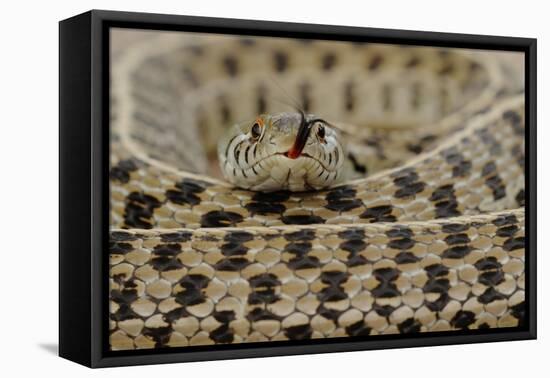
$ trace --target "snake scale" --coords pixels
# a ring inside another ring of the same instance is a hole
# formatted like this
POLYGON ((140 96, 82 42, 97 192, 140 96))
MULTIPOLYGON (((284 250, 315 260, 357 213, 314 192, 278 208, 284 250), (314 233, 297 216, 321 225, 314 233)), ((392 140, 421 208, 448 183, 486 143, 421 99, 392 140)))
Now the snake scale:
POLYGON ((525 320, 524 91, 518 68, 490 52, 408 46, 190 34, 166 33, 155 40, 149 39, 112 56, 111 86, 110 237, 110 348, 114 350, 339 337, 363 337, 390 334, 522 326, 525 320), (311 129, 311 137, 327 138, 330 132, 338 130, 352 175, 324 187, 298 192, 291 185, 275 191, 247 190, 224 181, 217 159, 217 143, 232 125, 244 124, 243 133, 252 133, 255 119, 297 113, 279 98, 295 99, 309 117, 317 116, 326 121, 327 130, 311 129))

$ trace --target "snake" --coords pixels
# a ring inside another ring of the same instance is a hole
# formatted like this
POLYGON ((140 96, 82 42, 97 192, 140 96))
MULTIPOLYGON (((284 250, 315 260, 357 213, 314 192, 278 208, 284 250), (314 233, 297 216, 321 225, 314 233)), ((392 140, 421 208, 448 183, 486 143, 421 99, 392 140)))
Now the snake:
POLYGON ((422 46, 192 33, 165 33, 137 35, 137 43, 111 50, 110 115, 109 347, 111 351, 337 338, 375 339, 389 335, 513 328, 525 326, 525 99, 522 67, 512 53, 422 46))

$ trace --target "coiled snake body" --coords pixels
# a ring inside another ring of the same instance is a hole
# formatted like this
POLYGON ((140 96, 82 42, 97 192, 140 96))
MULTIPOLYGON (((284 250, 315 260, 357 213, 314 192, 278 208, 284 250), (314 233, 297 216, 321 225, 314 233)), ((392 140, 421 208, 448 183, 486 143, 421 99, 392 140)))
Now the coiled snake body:
POLYGON ((523 82, 511 80, 517 67, 493 53, 403 46, 183 34, 168 34, 112 57, 111 109, 110 343, 112 350, 320 338, 521 326, 524 321, 524 218, 524 107, 523 82), (304 113, 296 112, 277 100, 282 88, 302 105, 304 113), (301 147, 295 147, 301 124, 309 126, 301 147), (269 155, 264 167, 248 160, 269 155), (219 149, 222 172, 233 184, 222 179, 216 158, 219 149), (259 142, 271 142, 271 147, 260 147, 259 142))

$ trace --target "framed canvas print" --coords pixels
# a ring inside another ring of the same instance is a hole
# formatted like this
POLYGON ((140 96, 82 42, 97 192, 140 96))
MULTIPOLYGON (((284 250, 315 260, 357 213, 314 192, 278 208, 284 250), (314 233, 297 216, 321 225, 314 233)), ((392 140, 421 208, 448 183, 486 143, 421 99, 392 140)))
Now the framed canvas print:
POLYGON ((60 22, 60 356, 94 367, 527 339, 536 338, 535 173, 536 40, 532 39, 102 11, 92 11, 60 22))

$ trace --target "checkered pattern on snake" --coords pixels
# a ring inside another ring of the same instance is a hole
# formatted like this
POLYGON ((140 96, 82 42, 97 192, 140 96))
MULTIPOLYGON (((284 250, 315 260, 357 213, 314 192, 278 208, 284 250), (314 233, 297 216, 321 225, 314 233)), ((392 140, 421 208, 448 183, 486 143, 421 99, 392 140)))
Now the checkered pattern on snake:
POLYGON ((405 46, 396 46, 177 34, 112 56, 110 291, 110 343, 112 350, 337 337, 363 337, 387 334, 521 326, 525 320, 524 111, 523 84, 503 77, 511 68, 486 53, 405 46), (268 193, 238 189, 223 181, 214 161, 217 141, 224 129, 241 120, 254 119, 259 114, 275 114, 289 109, 276 98, 282 88, 310 113, 321 115, 345 130, 348 157, 358 178, 324 190, 305 192, 280 191, 268 193))

